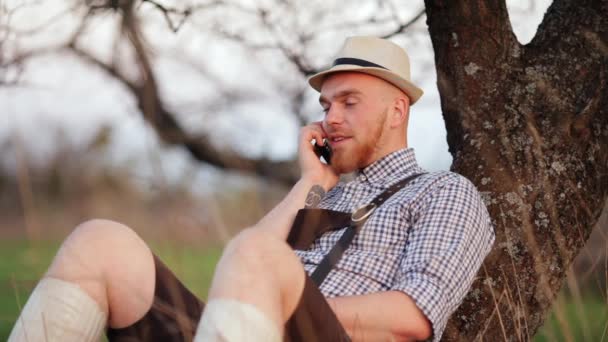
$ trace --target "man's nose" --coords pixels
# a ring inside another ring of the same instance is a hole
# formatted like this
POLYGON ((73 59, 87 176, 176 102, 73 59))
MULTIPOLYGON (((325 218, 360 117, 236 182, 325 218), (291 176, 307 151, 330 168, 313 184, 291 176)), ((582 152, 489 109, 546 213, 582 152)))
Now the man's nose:
POLYGON ((330 107, 325 116, 324 121, 327 125, 337 125, 341 124, 344 120, 344 116, 342 110, 340 110, 339 106, 334 106, 330 107))

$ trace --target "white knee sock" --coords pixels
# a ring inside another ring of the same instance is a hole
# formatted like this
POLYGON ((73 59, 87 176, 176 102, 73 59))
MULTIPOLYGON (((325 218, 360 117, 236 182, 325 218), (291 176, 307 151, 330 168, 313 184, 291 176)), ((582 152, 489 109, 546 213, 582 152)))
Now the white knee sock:
POLYGON ((10 342, 31 342, 44 341, 51 342, 60 341, 64 342, 81 341, 97 341, 103 332, 107 321, 107 315, 100 309, 98 304, 84 291, 76 284, 53 278, 43 278, 38 284, 30 296, 17 321, 8 340, 10 342))
POLYGON ((199 323, 196 334, 194 338, 194 342, 235 342, 239 341, 258 342, 282 342, 281 332, 274 322, 256 307, 253 305, 229 299, 213 299, 205 306, 204 313, 199 323))

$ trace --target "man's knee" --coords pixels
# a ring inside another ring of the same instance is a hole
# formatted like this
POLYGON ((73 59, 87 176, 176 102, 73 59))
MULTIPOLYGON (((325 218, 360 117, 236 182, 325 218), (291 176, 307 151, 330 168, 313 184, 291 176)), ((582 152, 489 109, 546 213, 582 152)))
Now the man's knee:
POLYGON ((140 239, 132 229, 125 225, 115 221, 100 219, 92 219, 82 223, 75 227, 74 231, 71 233, 66 242, 85 245, 85 247, 92 247, 98 245, 105 245, 109 243, 120 241, 136 241, 140 239))
MULTIPOLYGON (((305 273, 303 266, 300 260, 291 248, 285 241, 266 231, 255 228, 247 228, 230 241, 226 248, 218 266, 220 274, 220 281, 212 287, 211 295, 221 297, 232 286, 240 287, 247 286, 248 292, 255 293, 259 296, 269 298, 279 293, 280 316, 283 320, 290 316, 299 301, 304 287, 305 273)), ((249 298, 249 302, 256 303, 256 299, 249 298)), ((268 307, 266 312, 272 312, 268 307)), ((214 281, 218 281, 217 276, 214 281)))
POLYGON ((84 222, 76 227, 64 242, 61 247, 50 270, 51 274, 56 273, 63 277, 90 275, 94 275, 121 264, 127 268, 141 258, 148 258, 150 253, 146 244, 134 231, 125 225, 114 221, 97 219, 84 222))
POLYGON ((232 257, 237 258, 249 266, 258 266, 265 267, 269 264, 277 266, 276 261, 280 260, 282 265, 289 267, 302 267, 299 260, 293 251, 286 242, 272 234, 263 230, 252 228, 247 228, 232 239, 226 247, 225 254, 230 254, 232 257))
POLYGON ((155 269, 153 255, 147 245, 134 231, 124 224, 108 220, 95 219, 84 222, 76 227, 61 247, 53 264, 49 270, 49 276, 75 282, 87 290, 98 302, 110 308, 110 326, 124 326, 130 324, 140 318, 148 309, 152 302, 155 285, 155 269))

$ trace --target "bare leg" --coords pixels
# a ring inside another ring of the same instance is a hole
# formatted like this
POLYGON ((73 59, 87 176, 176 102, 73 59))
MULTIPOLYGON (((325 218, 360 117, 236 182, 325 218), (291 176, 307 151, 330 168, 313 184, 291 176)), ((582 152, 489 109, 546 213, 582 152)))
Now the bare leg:
POLYGON ((145 242, 132 230, 126 226, 117 222, 106 220, 92 220, 79 225, 71 235, 64 242, 45 276, 60 279, 78 284, 85 291, 97 302, 102 310, 109 314, 109 326, 117 328, 127 326, 133 323, 143 316, 149 309, 153 300, 155 272, 152 254, 145 242))
POLYGON ((300 299, 304 287, 305 273, 302 265, 299 259, 285 241, 261 229, 255 227, 244 230, 228 244, 217 267, 209 294, 209 304, 200 322, 203 322, 211 307, 214 300, 230 300, 234 302, 251 305, 264 315, 278 331, 282 332, 285 323, 293 313, 300 299))
POLYGON ((153 300, 155 272, 152 254, 144 242, 129 228, 116 222, 104 220, 90 220, 78 226, 63 243, 47 272, 30 298, 11 334, 16 342, 27 339, 28 331, 35 336, 48 336, 48 319, 57 317, 66 317, 60 323, 73 325, 65 327, 55 327, 54 336, 63 336, 61 330, 78 329, 81 316, 86 320, 88 316, 102 315, 112 327, 123 327, 131 324, 143 316, 149 309, 153 300), (35 319, 42 316, 47 319, 35 319), (64 304, 62 298, 67 298, 64 304))

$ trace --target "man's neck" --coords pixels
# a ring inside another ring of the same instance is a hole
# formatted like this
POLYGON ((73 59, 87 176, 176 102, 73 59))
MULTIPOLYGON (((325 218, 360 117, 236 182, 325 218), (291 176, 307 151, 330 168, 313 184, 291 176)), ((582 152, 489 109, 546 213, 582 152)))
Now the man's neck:
POLYGON ((364 169, 378 161, 384 158, 388 155, 400 150, 408 148, 407 143, 402 143, 394 146, 389 149, 385 149, 382 153, 375 154, 375 156, 372 161, 369 162, 365 165, 359 169, 359 171, 364 169))

